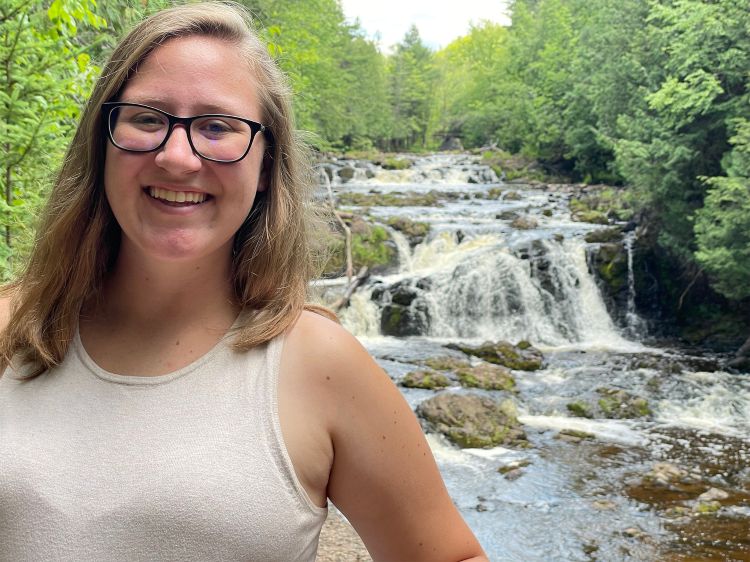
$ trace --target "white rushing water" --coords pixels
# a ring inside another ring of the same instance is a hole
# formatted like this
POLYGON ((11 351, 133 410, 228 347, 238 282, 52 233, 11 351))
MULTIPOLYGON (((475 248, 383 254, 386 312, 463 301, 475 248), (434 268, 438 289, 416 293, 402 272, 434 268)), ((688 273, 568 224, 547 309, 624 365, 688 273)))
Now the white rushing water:
MULTIPOLYGON (((522 186, 474 183, 495 176, 466 155, 434 155, 416 160, 411 169, 387 171, 367 163, 357 167, 350 182, 333 179, 336 192, 424 193, 440 190, 439 207, 370 207, 371 216, 385 224, 390 217, 404 217, 427 223, 432 228, 426 240, 412 248, 404 235, 389 228, 400 266, 376 277, 356 292, 341 317, 343 324, 360 338, 396 383, 428 357, 458 356, 444 347, 448 342, 528 341, 545 353, 545 366, 536 372, 514 372, 519 392, 513 398, 532 446, 528 449, 458 449, 440 435, 427 435, 452 497, 492 560, 657 560, 666 552, 689 552, 658 510, 625 492, 658 462, 674 462, 697 474, 702 470, 700 457, 690 456, 692 435, 705 440, 699 449, 724 467, 709 485, 733 489, 750 486, 750 424, 750 377, 691 366, 691 359, 678 352, 651 348, 640 343, 647 326, 635 311, 634 234, 629 232, 622 241, 627 260, 626 308, 619 326, 610 316, 599 286, 587 262, 586 233, 603 227, 571 221, 565 193, 522 186), (603 387, 647 398, 653 416, 641 419, 590 419, 574 417, 567 405, 584 399, 596 405, 603 387), (418 319, 413 337, 394 337, 381 334, 387 307, 395 297, 418 319), (525 465, 517 479, 506 478, 497 469, 521 461, 525 465), (556 438, 561 430, 590 436, 576 445, 556 438), (636 528, 649 539, 633 539, 625 530, 636 528), (514 220, 520 217, 528 222, 523 229, 514 220), (741 460, 734 466, 721 455, 741 460), (503 194, 487 196, 493 187, 503 194)), ((429 390, 401 389, 412 408, 435 393, 429 390)), ((725 512, 750 524, 750 515, 735 505, 725 512)), ((446 392, 467 392, 455 386, 446 392)), ((478 391, 495 397, 499 391, 478 391)))

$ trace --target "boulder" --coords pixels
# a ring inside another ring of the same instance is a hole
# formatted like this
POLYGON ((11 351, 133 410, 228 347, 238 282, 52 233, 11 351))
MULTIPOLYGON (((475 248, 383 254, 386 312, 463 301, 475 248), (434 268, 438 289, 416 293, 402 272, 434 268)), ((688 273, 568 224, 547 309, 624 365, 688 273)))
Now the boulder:
POLYGON ((486 342, 476 347, 459 344, 448 344, 446 347, 459 350, 469 355, 472 355, 490 363, 501 365, 510 369, 530 371, 537 370, 541 368, 543 361, 543 357, 540 351, 530 345, 522 349, 521 347, 512 345, 509 342, 501 341, 496 343, 490 342, 486 342))
POLYGON ((497 365, 485 364, 481 364, 476 366, 470 366, 457 369, 456 373, 461 385, 465 387, 481 388, 487 390, 494 390, 515 391, 515 380, 510 372, 506 369, 497 365))
POLYGON ((623 390, 603 387, 597 389, 597 393, 602 397, 598 400, 598 405, 603 417, 613 419, 628 419, 650 417, 652 414, 647 400, 641 397, 635 396, 623 390))
POLYGON ((340 179, 344 182, 350 181, 354 177, 355 173, 355 168, 351 166, 346 166, 338 170, 338 175, 340 179))
POLYGON ((400 382, 401 386, 409 388, 417 388, 433 390, 443 388, 450 386, 451 382, 445 374, 427 370, 420 370, 407 373, 400 382))
POLYGON ((519 216, 512 221, 511 226, 512 227, 519 230, 529 230, 538 227, 538 221, 532 217, 528 216, 519 216))
POLYGON ((488 397, 474 394, 459 394, 451 392, 443 392, 422 402, 417 408, 417 415, 425 421, 426 429, 440 432, 460 447, 492 447, 500 445, 508 445, 527 446, 526 437, 518 422, 515 406, 511 400, 498 401, 488 397))

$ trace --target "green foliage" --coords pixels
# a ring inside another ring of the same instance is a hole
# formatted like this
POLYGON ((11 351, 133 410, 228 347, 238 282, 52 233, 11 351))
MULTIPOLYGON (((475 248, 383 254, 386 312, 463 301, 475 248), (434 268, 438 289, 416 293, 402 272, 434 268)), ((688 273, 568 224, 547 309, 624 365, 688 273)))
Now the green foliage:
POLYGON ((705 206, 696 213, 695 229, 698 247, 696 258, 714 280, 715 286, 720 293, 731 299, 741 299, 750 297, 750 286, 747 281, 750 277, 750 121, 742 119, 733 123, 737 133, 730 139, 734 147, 726 159, 729 177, 716 177, 705 180, 710 187, 705 202, 705 206))
POLYGON ((95 13, 96 5, 93 0, 55 0, 45 9, 46 2, 16 0, 0 6, 0 130, 0 188, 4 197, 0 212, 4 232, 0 244, 0 278, 6 279, 11 275, 16 256, 23 255, 30 243, 33 222, 51 177, 60 161, 78 117, 80 104, 88 94, 98 69, 91 62, 90 56, 77 42, 77 34, 80 28, 102 29, 107 23, 95 13))

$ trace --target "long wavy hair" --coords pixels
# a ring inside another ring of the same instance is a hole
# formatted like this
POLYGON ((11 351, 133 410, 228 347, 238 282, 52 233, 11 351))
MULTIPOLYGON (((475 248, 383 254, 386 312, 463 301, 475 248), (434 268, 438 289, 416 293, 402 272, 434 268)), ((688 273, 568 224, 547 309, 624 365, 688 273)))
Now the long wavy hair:
POLYGON ((24 271, 1 291, 11 297, 11 317, 7 328, 0 335, 0 374, 17 357, 32 368, 24 370, 28 379, 62 362, 74 335, 83 304, 100 290, 104 276, 111 269, 117 257, 121 233, 104 193, 103 176, 106 137, 101 122, 101 103, 115 99, 137 67, 156 47, 175 37, 206 36, 232 43, 242 54, 257 83, 263 121, 272 131, 264 161, 270 168, 268 188, 257 196, 251 214, 235 235, 232 270, 232 281, 237 302, 244 312, 244 321, 234 335, 234 347, 242 351, 264 342, 288 329, 305 307, 308 283, 317 271, 315 241, 321 239, 312 233, 322 225, 311 202, 312 177, 308 150, 295 129, 289 82, 268 53, 265 43, 256 35, 248 12, 238 4, 227 2, 208 2, 171 7, 146 18, 127 34, 114 50, 91 94, 41 217, 33 247, 24 271))

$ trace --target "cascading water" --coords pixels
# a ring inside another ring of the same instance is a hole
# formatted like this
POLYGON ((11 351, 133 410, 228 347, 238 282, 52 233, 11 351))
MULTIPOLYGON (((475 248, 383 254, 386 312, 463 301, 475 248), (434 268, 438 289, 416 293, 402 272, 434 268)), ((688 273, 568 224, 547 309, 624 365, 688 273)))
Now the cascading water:
MULTIPOLYGON (((492 560, 585 560, 726 559, 750 559, 750 376, 722 373, 713 357, 694 357, 670 350, 648 348, 639 343, 645 335, 645 323, 636 315, 632 232, 620 242, 627 262, 627 308, 616 316, 626 319, 622 327, 613 322, 585 255, 599 246, 584 241, 586 234, 604 227, 572 221, 567 205, 571 190, 500 184, 492 172, 467 155, 435 155, 416 159, 408 170, 383 170, 369 163, 337 163, 329 169, 337 193, 349 192, 369 195, 436 194, 438 205, 421 204, 390 206, 367 204, 373 221, 386 225, 389 218, 407 218, 429 224, 431 233, 413 249, 402 234, 393 235, 401 265, 385 275, 376 276, 356 292, 341 317, 345 326, 358 336, 396 383, 427 358, 450 355, 444 344, 527 340, 545 352, 545 367, 535 372, 516 372, 517 393, 513 397, 532 446, 527 449, 459 449, 437 434, 427 436, 452 496, 492 560), (570 404, 601 401, 605 392, 623 392, 646 399, 652 414, 640 419, 574 418, 570 404), (684 470, 690 483, 660 490, 646 483, 657 462, 670 462, 684 470), (714 486, 729 495, 713 515, 698 516, 696 496, 714 486), (516 479, 505 478, 497 469, 516 462, 527 465, 516 479), (582 434, 577 445, 557 438, 560 430, 582 434), (359 170, 342 177, 336 175, 345 166, 359 170)), ((413 408, 434 394, 433 390, 401 389, 413 408)), ((443 392, 466 392, 458 387, 443 392)), ((479 391, 494 396, 499 391, 479 391)))

